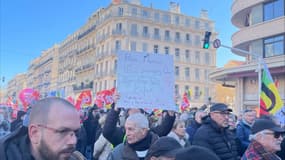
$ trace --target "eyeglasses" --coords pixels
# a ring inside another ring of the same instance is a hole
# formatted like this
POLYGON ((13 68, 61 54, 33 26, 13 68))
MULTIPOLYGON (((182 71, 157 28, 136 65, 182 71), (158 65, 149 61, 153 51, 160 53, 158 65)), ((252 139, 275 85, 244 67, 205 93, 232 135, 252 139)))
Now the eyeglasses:
POLYGON ((211 113, 217 113, 224 116, 229 116, 231 114, 229 112, 225 112, 215 111, 211 113))
POLYGON ((269 134, 274 136, 274 138, 279 139, 280 137, 284 138, 285 136, 285 134, 284 133, 276 132, 264 132, 264 134, 269 134))
POLYGON ((37 126, 41 127, 45 129, 47 129, 57 134, 61 137, 67 137, 67 135, 74 136, 76 136, 78 139, 79 135, 80 129, 74 130, 66 128, 62 129, 56 129, 51 127, 45 126, 47 125, 38 124, 37 126))

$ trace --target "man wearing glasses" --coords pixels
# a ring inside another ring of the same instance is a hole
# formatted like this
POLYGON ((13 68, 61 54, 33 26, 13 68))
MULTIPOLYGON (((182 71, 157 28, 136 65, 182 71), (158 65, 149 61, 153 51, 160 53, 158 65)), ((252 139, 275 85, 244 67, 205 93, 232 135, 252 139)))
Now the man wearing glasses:
POLYGON ((217 104, 213 104, 210 108, 210 112, 208 116, 204 118, 202 126, 198 129, 194 136, 193 143, 193 145, 197 145, 205 147, 211 150, 222 160, 238 160, 239 158, 237 149, 237 145, 235 139, 235 135, 231 132, 228 130, 229 122, 229 115, 231 111, 232 113, 232 109, 228 108, 228 106, 222 103, 215 103, 217 104))
POLYGON ((251 129, 251 133, 250 138, 251 142, 249 146, 245 152, 242 158, 242 160, 257 160, 255 159, 262 160, 281 160, 281 158, 274 153, 280 150, 281 150, 281 143, 284 137, 285 131, 285 129, 277 125, 273 120, 269 119, 257 119, 254 123, 251 129))
POLYGON ((79 152, 75 152, 75 148, 77 141, 77 134, 80 128, 80 118, 79 114, 76 110, 72 104, 65 100, 60 98, 53 97, 51 98, 46 98, 39 101, 32 106, 28 128, 20 128, 10 135, 1 140, 0 145, 0 150, 1 160, 66 160, 74 160, 85 159, 79 152))

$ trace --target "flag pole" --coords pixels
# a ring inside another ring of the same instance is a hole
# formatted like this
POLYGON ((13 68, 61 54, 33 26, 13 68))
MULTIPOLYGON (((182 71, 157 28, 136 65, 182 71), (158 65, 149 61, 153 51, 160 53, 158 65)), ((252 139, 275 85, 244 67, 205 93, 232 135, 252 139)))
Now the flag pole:
POLYGON ((262 68, 263 68, 261 64, 262 63, 264 63, 264 59, 263 58, 260 54, 252 53, 248 51, 237 48, 231 47, 221 44, 219 45, 222 47, 227 48, 233 50, 231 51, 236 51, 249 55, 254 56, 258 59, 257 62, 258 63, 257 66, 258 66, 256 70, 254 71, 257 72, 258 72, 258 93, 257 97, 259 110, 261 109, 260 106, 260 100, 261 88, 262 68))

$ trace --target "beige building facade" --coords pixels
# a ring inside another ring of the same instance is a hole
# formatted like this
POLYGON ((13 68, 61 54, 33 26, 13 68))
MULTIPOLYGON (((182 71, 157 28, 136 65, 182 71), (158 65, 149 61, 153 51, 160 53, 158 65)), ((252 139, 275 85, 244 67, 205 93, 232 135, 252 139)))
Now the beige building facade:
POLYGON ((218 34, 215 30, 215 22, 207 18, 207 11, 202 10, 200 17, 192 17, 181 13, 179 5, 171 2, 169 11, 160 10, 150 7, 143 6, 139 0, 121 1, 116 0, 111 2, 106 8, 100 8, 91 15, 86 23, 75 32, 68 36, 64 41, 44 52, 32 62, 27 73, 27 84, 33 88, 40 90, 42 96, 46 96, 51 90, 59 90, 64 91, 65 97, 70 96, 76 98, 81 91, 88 89, 92 90, 93 96, 99 91, 116 87, 116 74, 117 60, 116 53, 121 50, 125 51, 142 52, 153 54, 166 54, 173 55, 175 72, 175 94, 181 98, 184 92, 190 89, 192 93, 190 101, 193 106, 198 107, 206 104, 213 93, 214 88, 214 84, 208 77, 209 73, 212 72, 216 65, 216 49, 212 48, 206 49, 202 49, 202 45, 205 31, 211 31, 214 39, 218 34))
POLYGON ((220 68, 211 73, 210 78, 221 83, 227 83, 236 86, 236 108, 233 109, 238 113, 242 110, 248 108, 258 108, 259 104, 259 99, 258 66, 259 62, 257 56, 262 57, 266 63, 276 84, 283 101, 285 100, 285 48, 285 27, 284 0, 269 1, 265 0, 253 0, 249 1, 239 0, 234 0, 232 6, 232 24, 240 29, 232 35, 232 44, 233 48, 237 48, 256 55, 258 56, 249 55, 233 49, 232 53, 246 57, 246 63, 238 67, 226 68, 220 68))

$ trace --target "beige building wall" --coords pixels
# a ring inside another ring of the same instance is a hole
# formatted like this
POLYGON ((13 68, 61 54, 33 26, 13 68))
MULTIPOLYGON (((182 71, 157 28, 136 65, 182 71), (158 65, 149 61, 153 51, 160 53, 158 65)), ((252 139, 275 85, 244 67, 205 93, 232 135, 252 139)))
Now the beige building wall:
MULTIPOLYGON (((30 66, 28 72, 28 85, 41 91, 46 92, 55 88, 58 90, 64 90, 66 96, 72 96, 75 98, 82 91, 88 89, 92 90, 93 95, 100 90, 109 89, 116 86, 116 53, 120 50, 139 52, 146 52, 152 54, 168 54, 173 55, 174 59, 175 77, 175 94, 181 98, 184 92, 190 89, 192 93, 191 102, 192 106, 198 107, 208 102, 208 98, 213 96, 214 84, 208 77, 209 73, 216 67, 216 49, 212 48, 206 49, 202 49, 202 41, 206 30, 212 32, 212 38, 215 39, 218 33, 215 30, 215 22, 207 18, 207 11, 201 10, 201 17, 196 17, 188 16, 180 12, 179 4, 172 3, 170 12, 142 6, 138 0, 129 2, 117 1, 104 8, 100 8, 91 15, 85 24, 58 45, 58 50, 51 48, 33 61, 30 66), (59 55, 49 60, 50 54, 59 55)), ((43 96, 47 95, 42 93, 43 96)))

